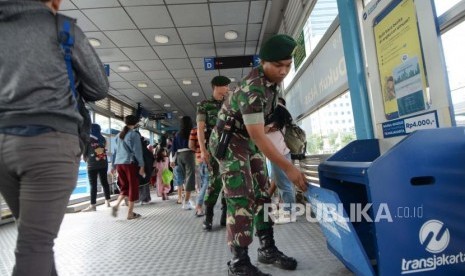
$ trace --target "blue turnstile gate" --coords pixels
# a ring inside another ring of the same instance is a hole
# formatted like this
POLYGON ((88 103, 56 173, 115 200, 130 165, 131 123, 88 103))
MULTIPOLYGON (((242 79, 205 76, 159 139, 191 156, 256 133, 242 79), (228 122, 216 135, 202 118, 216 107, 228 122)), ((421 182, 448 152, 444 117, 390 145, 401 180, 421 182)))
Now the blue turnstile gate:
POLYGON ((379 141, 375 139, 354 141, 333 155, 319 166, 320 188, 316 187, 310 189, 307 196, 318 219, 329 249, 352 271, 357 275, 381 275, 386 276, 406 274, 413 275, 465 275, 465 127, 415 131, 382 155, 380 151, 379 141))

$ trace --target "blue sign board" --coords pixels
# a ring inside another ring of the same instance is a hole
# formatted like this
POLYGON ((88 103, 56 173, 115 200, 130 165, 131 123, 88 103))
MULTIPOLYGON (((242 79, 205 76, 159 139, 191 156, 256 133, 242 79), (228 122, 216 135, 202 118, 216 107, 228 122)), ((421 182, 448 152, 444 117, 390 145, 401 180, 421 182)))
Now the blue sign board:
POLYGON ((260 65, 260 59, 258 55, 254 55, 253 58, 253 67, 257 67, 256 66, 260 65))
POLYGON ((393 120, 386 122, 382 124, 384 138, 388 138, 397 136, 406 135, 416 130, 425 129, 437 128, 439 127, 437 115, 436 111, 432 111, 427 113, 426 113, 408 117, 401 119, 393 120))
POLYGON ((206 71, 209 70, 215 70, 214 62, 215 58, 214 57, 210 57, 208 58, 204 58, 204 67, 206 71))
POLYGON ((104 64, 104 68, 107 76, 111 75, 110 74, 110 65, 108 64, 104 64))

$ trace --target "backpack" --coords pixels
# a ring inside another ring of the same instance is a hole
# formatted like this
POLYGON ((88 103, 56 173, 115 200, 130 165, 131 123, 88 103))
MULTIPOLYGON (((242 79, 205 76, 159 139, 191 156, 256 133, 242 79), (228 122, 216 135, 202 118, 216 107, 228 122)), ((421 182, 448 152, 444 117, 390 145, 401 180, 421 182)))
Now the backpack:
POLYGON ((72 68, 72 49, 74 45, 74 31, 75 19, 60 14, 56 14, 56 21, 58 33, 58 41, 63 51, 65 61, 69 78, 71 91, 76 102, 76 109, 82 117, 82 122, 78 126, 78 133, 81 152, 84 156, 84 160, 88 159, 88 154, 90 146, 91 120, 89 112, 87 109, 83 98, 77 91, 74 78, 74 74, 72 68))
POLYGON ((306 150, 306 134, 304 130, 300 127, 293 123, 285 125, 287 131, 283 134, 286 145, 290 150, 292 160, 301 160, 305 158, 306 150))

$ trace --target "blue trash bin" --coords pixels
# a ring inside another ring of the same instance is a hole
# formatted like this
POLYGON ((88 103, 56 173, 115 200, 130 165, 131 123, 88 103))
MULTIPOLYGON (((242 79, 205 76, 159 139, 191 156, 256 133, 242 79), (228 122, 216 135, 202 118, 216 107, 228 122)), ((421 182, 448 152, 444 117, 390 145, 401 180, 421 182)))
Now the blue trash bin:
POLYGON ((352 271, 357 275, 401 275, 405 274, 420 275, 465 275, 465 128, 457 127, 416 131, 382 154, 380 150, 380 141, 375 139, 354 141, 329 158, 319 166, 320 187, 311 188, 306 195, 320 222, 321 228, 327 240, 328 248, 352 271))

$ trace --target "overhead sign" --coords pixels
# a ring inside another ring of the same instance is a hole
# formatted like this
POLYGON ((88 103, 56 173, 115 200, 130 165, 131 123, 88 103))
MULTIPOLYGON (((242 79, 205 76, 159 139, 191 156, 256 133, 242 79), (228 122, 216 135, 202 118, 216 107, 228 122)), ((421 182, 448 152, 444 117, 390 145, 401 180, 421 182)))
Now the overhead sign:
POLYGON ((215 70, 214 65, 214 60, 215 58, 213 57, 209 57, 211 58, 204 58, 204 67, 206 71, 209 70, 215 70))
POLYGON ((149 118, 153 120, 163 120, 167 118, 167 113, 154 113, 156 114, 151 114, 149 118))
POLYGON ((110 64, 104 64, 104 68, 107 76, 111 75, 110 74, 110 64))
POLYGON ((297 40, 297 45, 293 55, 294 59, 294 67, 296 71, 298 71, 297 70, 304 60, 306 56, 305 45, 305 41, 304 32, 302 31, 297 40))
POLYGON ((237 68, 250 67, 255 67, 260 64, 260 60, 258 55, 250 55, 246 56, 240 56, 218 57, 212 57, 204 58, 204 66, 205 70, 231 69, 237 68))

